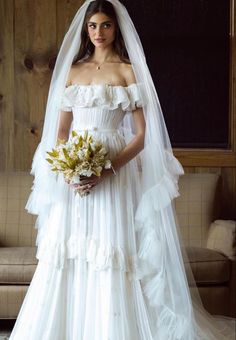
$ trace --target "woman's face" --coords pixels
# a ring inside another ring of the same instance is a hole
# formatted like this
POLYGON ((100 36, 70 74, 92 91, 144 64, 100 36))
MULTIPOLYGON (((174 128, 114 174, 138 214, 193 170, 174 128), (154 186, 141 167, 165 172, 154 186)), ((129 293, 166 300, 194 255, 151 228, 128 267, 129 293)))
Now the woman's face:
POLYGON ((87 25, 89 37, 91 41, 95 46, 96 47, 100 48, 101 47, 103 48, 107 46, 112 43, 115 38, 115 25, 112 19, 107 16, 106 14, 99 12, 90 17, 90 18, 87 23, 87 25))

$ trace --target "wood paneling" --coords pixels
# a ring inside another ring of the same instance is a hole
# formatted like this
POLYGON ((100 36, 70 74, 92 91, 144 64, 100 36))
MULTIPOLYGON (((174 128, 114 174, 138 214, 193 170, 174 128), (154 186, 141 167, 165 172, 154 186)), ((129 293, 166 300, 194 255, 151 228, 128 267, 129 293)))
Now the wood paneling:
POLYGON ((71 0, 67 1, 63 0, 57 0, 57 45, 58 49, 59 49, 64 37, 65 33, 68 29, 70 25, 73 18, 77 11, 84 2, 83 0, 71 0))
POLYGON ((14 15, 13 17, 14 9, 14 0, 0 1, 0 76, 1 81, 0 82, 0 170, 13 169, 14 157, 15 151, 13 146, 14 134, 14 101, 15 97, 14 90, 14 15))
POLYGON ((15 96, 15 108, 14 112, 15 118, 15 127, 14 148, 15 152, 14 161, 14 169, 19 170, 26 170, 30 168, 32 155, 39 141, 45 112, 45 107, 51 74, 49 63, 51 56, 56 52, 56 1, 38 0, 19 0, 15 2, 14 16, 15 18, 14 44, 15 54, 15 86, 14 90, 15 96))
POLYGON ((231 150, 213 150, 185 149, 187 150, 181 149, 174 149, 174 154, 184 166, 190 166, 194 167, 198 166, 207 167, 236 167, 236 153, 231 150))
POLYGON ((1 8, 0 14, 1 18, 0 23, 1 32, 0 49, 0 74, 2 80, 0 86, 0 126, 1 130, 0 139, 1 144, 0 151, 1 170, 26 170, 30 169, 34 152, 40 140, 42 130, 49 87, 53 68, 57 54, 64 36, 69 26, 74 15, 83 2, 82 0, 49 0, 19 0, 15 1, 1 0, 0 4, 1 8))

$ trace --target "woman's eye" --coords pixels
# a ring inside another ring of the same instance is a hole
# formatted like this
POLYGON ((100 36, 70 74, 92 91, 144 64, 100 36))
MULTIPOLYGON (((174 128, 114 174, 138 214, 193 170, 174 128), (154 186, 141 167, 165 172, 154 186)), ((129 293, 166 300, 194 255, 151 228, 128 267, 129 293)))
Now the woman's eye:
MULTIPOLYGON (((102 25, 104 28, 110 28, 111 26, 111 24, 110 23, 107 23, 102 25)), ((89 26, 88 24, 89 28, 95 29, 96 27, 96 25, 94 24, 89 24, 89 26)))

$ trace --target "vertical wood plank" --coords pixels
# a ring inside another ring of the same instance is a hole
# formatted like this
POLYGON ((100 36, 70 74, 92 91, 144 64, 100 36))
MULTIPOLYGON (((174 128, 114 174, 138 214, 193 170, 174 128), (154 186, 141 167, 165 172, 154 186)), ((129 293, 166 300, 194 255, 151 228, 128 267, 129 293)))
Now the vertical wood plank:
POLYGON ((33 154, 40 139, 45 112, 46 100, 52 71, 49 66, 52 55, 55 54, 56 46, 56 0, 46 1, 48 0, 17 0, 15 3, 15 97, 15 129, 14 148, 15 152, 14 163, 15 170, 26 170, 30 169, 33 154))
POLYGON ((57 41, 58 51, 60 47, 64 37, 76 13, 84 2, 84 0, 66 0, 68 1, 62 0, 57 0, 57 41))
POLYGON ((13 20, 14 6, 13 0, 1 0, 0 5, 0 80, 1 78, 0 85, 0 171, 9 170, 13 170, 14 150, 14 142, 13 144, 14 136, 14 24, 13 20))

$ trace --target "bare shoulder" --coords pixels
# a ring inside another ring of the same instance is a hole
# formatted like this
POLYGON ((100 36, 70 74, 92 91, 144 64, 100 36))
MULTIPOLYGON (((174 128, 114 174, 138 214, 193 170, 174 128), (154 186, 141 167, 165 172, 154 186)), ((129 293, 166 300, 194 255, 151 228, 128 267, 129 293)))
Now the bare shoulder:
POLYGON ((77 62, 76 64, 71 65, 71 66, 67 79, 66 86, 68 86, 72 84, 73 83, 73 79, 77 76, 80 68, 82 68, 82 64, 81 62, 77 62))
POLYGON ((72 84, 73 74, 74 70, 73 72, 74 68, 74 65, 72 65, 69 72, 66 83, 66 87, 72 84))
POLYGON ((122 63, 121 65, 121 69, 122 75, 126 82, 127 86, 129 86, 131 84, 136 83, 136 80, 133 69, 132 64, 128 63, 122 63))

